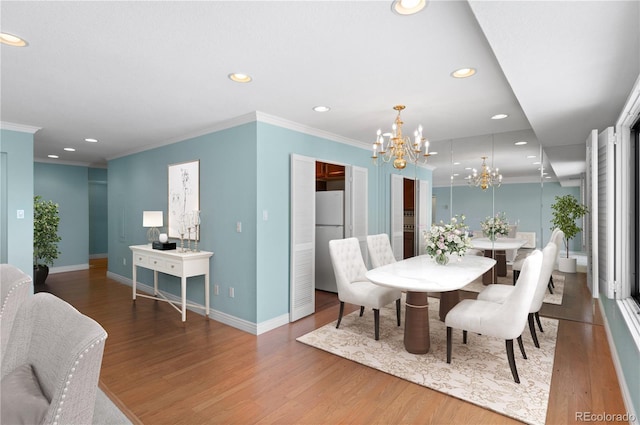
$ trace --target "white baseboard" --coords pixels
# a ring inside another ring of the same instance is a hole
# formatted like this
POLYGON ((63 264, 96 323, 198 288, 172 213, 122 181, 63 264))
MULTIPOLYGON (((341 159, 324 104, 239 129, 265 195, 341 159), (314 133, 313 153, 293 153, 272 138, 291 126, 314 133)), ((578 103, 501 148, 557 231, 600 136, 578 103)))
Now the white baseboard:
POLYGON ((87 263, 85 264, 72 265, 68 266, 52 267, 49 268, 49 273, 52 274, 76 271, 89 269, 89 264, 87 263))
POLYGON ((89 259, 97 259, 108 258, 108 253, 102 253, 100 254, 91 254, 89 255, 89 259))
MULTIPOLYGON (((616 371, 625 407, 629 417, 629 425, 640 425, 640 420, 637 415, 634 406, 633 400, 631 397, 625 376, 622 369, 617 351, 609 326, 608 320, 606 314, 602 314, 605 329, 613 363, 616 371)), ((598 301, 601 312, 605 311, 602 301, 598 297, 598 301)))
MULTIPOLYGON (((273 319, 257 324, 214 309, 210 309, 209 318, 224 324, 254 335, 258 335, 289 323, 289 315, 285 314, 273 319)), ((132 287, 133 283, 132 279, 107 271, 107 277, 128 286, 132 287)), ((153 294, 153 287, 143 283, 137 282, 136 286, 138 290, 149 294, 153 294)), ((204 317, 204 307, 191 307, 187 306, 187 309, 204 317)), ((181 301, 180 297, 163 291, 163 294, 172 301, 179 302, 181 301)))

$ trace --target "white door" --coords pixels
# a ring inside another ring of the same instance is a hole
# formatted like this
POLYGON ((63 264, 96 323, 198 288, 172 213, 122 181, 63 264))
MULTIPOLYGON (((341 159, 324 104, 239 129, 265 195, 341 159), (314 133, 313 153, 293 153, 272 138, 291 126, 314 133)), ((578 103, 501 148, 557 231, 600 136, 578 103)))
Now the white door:
POLYGON ((290 270, 290 321, 292 322, 314 313, 315 309, 315 163, 315 159, 298 155, 291 154, 290 190, 291 218, 290 230, 291 238, 290 247, 291 251, 290 270))
POLYGON ((424 180, 416 180, 417 188, 417 192, 416 190, 417 197, 415 205, 417 205, 416 222, 416 233, 415 238, 417 245, 417 249, 414 251, 421 255, 425 254, 424 232, 428 230, 430 227, 432 212, 431 208, 432 206, 432 199, 431 188, 428 182, 424 180))
POLYGON ((396 260, 399 261, 403 259, 404 255, 404 250, 403 217, 404 213, 403 194, 403 176, 396 174, 391 174, 391 188, 390 192, 391 200, 391 246, 396 260))
POLYGON ((366 168, 354 166, 348 166, 344 168, 346 181, 345 188, 345 216, 347 217, 345 225, 345 237, 356 237, 359 242, 362 254, 366 264, 369 262, 366 239, 368 232, 368 171, 366 168))

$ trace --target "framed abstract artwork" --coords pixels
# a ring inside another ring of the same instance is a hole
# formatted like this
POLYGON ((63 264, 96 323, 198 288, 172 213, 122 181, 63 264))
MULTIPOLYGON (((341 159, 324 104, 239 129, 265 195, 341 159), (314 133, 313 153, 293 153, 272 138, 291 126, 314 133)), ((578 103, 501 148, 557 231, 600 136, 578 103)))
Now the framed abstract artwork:
POLYGON ((182 233, 183 238, 197 240, 196 232, 192 230, 191 235, 188 235, 188 228, 193 226, 194 220, 199 219, 198 214, 200 210, 199 201, 199 160, 168 165, 168 237, 180 238, 182 233))

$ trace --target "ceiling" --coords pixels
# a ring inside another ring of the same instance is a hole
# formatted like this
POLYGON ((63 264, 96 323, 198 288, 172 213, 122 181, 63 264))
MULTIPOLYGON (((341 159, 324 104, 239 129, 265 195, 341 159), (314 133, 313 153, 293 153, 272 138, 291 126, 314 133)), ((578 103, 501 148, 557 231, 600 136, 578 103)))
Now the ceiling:
POLYGON ((1 30, 25 38, 29 44, 24 48, 1 46, 1 120, 5 129, 14 124, 36 127, 34 153, 35 160, 46 160, 49 154, 59 155, 58 163, 105 167, 108 160, 203 133, 230 120, 256 111, 301 125, 333 137, 370 147, 378 127, 388 131, 395 117, 394 104, 404 104, 405 135, 421 124, 437 155, 429 157, 436 185, 448 184, 451 174, 468 166, 479 168, 481 155, 500 168, 505 183, 536 180, 540 172, 527 155, 544 153, 544 166, 551 181, 572 182, 584 171, 584 143, 591 130, 614 125, 640 72, 640 7, 638 1, 528 1, 430 1, 424 11, 409 17, 391 13, 391 1, 278 1, 52 2, 1 1, 1 30), (454 80, 449 73, 461 67, 477 68, 475 77, 454 80), (240 85, 227 78, 232 71, 250 74, 254 81, 240 85), (332 108, 321 114, 311 109, 320 104, 332 108), (510 115, 504 120, 489 119, 498 112, 510 115), (85 143, 88 137, 99 139, 99 143, 85 143), (521 140, 529 142, 523 147, 512 144, 521 140))

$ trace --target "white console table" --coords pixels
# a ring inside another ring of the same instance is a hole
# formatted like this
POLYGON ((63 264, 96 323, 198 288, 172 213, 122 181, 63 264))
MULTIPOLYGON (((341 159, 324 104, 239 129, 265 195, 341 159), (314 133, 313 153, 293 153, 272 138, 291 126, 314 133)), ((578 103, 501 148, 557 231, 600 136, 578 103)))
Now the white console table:
POLYGON ((183 322, 186 321, 186 306, 202 308, 201 305, 188 303, 186 297, 186 285, 188 277, 201 275, 205 275, 205 315, 209 316, 209 285, 210 258, 214 253, 205 251, 183 253, 178 250, 154 250, 151 245, 137 245, 128 247, 133 251, 132 274, 133 282, 132 286, 133 298, 134 302, 137 296, 168 302, 171 306, 181 313, 183 322), (181 278, 181 297, 180 308, 176 307, 177 302, 169 299, 158 290, 158 272, 176 276, 181 278), (136 292, 137 267, 143 267, 154 271, 154 296, 152 296, 136 292))

